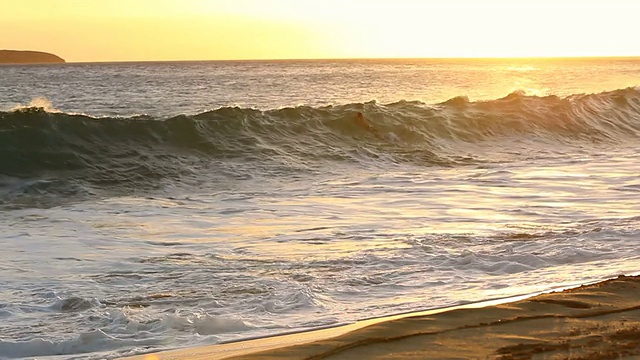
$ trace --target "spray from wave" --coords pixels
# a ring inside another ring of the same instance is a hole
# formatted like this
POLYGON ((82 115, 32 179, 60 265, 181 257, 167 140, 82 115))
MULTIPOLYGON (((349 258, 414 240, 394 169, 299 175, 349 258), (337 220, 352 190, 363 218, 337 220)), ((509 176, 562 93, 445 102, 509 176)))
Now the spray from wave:
POLYGON ((47 112, 52 113, 60 113, 61 111, 55 108, 50 100, 43 97, 36 97, 30 101, 28 105, 17 105, 10 109, 10 111, 19 111, 34 108, 41 109, 47 112))
POLYGON ((383 105, 372 102, 314 108, 304 106, 263 111, 233 107, 228 107, 189 116, 181 115, 166 119, 158 119, 147 116, 94 118, 90 116, 57 112, 46 99, 39 99, 28 106, 0 113, 0 174, 6 178, 31 180, 21 183, 21 192, 45 193, 50 192, 74 193, 91 192, 90 188, 120 187, 139 188, 177 179, 204 166, 222 173, 226 162, 264 164, 292 170, 316 168, 328 162, 369 163, 382 162, 454 166, 469 163, 469 147, 492 142, 532 143, 553 142, 589 144, 606 142, 617 143, 640 137, 640 89, 627 88, 598 94, 536 97, 517 92, 496 100, 471 102, 466 97, 457 97, 435 105, 404 101, 383 105), (359 124, 354 117, 362 111, 368 125, 359 124))

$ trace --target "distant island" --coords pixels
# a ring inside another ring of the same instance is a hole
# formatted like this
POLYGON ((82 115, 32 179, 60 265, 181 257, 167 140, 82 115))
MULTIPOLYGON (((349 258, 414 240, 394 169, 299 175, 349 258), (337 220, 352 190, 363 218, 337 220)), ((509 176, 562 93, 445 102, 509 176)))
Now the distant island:
POLYGON ((0 64, 30 64, 53 63, 65 63, 65 60, 53 54, 48 53, 44 52, 34 51, 3 50, 2 50, 0 50, 0 64))

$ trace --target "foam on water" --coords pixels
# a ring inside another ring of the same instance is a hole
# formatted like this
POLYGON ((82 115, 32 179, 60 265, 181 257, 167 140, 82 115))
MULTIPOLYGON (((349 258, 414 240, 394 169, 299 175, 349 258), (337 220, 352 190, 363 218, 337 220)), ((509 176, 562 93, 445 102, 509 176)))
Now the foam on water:
POLYGON ((69 358, 69 355, 76 355, 90 353, 94 353, 95 358, 99 358, 103 356, 110 356, 102 351, 109 351, 115 347, 142 348, 152 345, 158 345, 158 341, 141 340, 131 339, 126 340, 122 338, 118 339, 108 335, 100 330, 95 330, 67 340, 57 341, 46 340, 41 338, 36 338, 26 341, 17 342, 0 340, 0 359, 29 358, 52 357, 61 355, 61 358, 69 358))
POLYGON ((635 181, 633 165, 618 166, 619 174, 596 173, 592 170, 613 160, 609 158, 578 163, 547 163, 547 172, 539 172, 535 162, 510 165, 506 172, 503 164, 435 169, 429 173, 394 171, 383 176, 375 172, 313 178, 315 183, 301 189, 296 182, 262 184, 260 193, 251 189, 253 181, 228 192, 190 191, 171 197, 119 197, 46 209, 22 209, 3 214, 2 229, 7 243, 4 250, 14 255, 8 269, 14 276, 5 280, 6 288, 14 289, 3 305, 3 348, 10 357, 70 355, 87 352, 86 358, 109 358, 140 351, 221 342, 355 321, 359 319, 525 293, 609 277, 633 268, 640 258, 637 246, 637 202, 625 191, 615 190, 635 181), (591 166, 590 177, 571 176, 584 166, 591 166), (475 197, 475 209, 459 204, 475 197), (502 194, 505 184, 518 192, 502 194), (504 205, 496 209, 494 201, 502 201, 504 205), (599 202, 603 208, 592 212, 599 202), (547 202, 552 196, 559 202, 547 202))

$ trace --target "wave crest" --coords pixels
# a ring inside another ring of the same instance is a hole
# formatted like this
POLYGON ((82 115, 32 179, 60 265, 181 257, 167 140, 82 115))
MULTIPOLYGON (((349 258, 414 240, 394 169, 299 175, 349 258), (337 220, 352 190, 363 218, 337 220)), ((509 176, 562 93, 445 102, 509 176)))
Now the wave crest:
POLYGON ((96 186, 143 182, 180 176, 193 168, 193 160, 210 162, 237 159, 243 161, 274 161, 292 166, 327 161, 376 161, 383 158, 395 162, 410 162, 428 165, 456 164, 460 158, 468 158, 467 143, 480 144, 491 140, 562 141, 617 142, 640 137, 640 91, 635 87, 595 94, 580 94, 563 97, 554 96, 538 97, 515 92, 496 100, 471 102, 465 97, 457 97, 435 105, 405 101, 384 105, 373 102, 314 108, 305 106, 264 111, 234 107, 226 107, 194 115, 181 115, 166 119, 157 119, 147 116, 94 118, 86 115, 53 112, 42 107, 23 107, 7 112, 0 112, 0 174, 16 178, 38 178, 48 174, 66 174, 73 178, 81 178, 96 186), (357 112, 363 112, 367 126, 355 120, 357 112))

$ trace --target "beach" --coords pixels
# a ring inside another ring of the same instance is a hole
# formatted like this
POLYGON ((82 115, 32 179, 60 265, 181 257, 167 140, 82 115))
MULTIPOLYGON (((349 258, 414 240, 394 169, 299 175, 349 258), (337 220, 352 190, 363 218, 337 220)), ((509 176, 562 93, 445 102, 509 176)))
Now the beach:
POLYGON ((487 307, 458 309, 428 315, 412 316, 383 321, 333 337, 330 329, 322 330, 324 339, 309 341, 304 334, 287 335, 283 339, 278 337, 205 347, 171 351, 128 358, 128 360, 145 359, 255 359, 260 360, 279 359, 513 359, 637 359, 640 355, 640 276, 620 276, 610 280, 557 292, 546 293, 522 300, 487 307), (301 343, 287 346, 286 343, 296 343, 296 335, 301 343))

